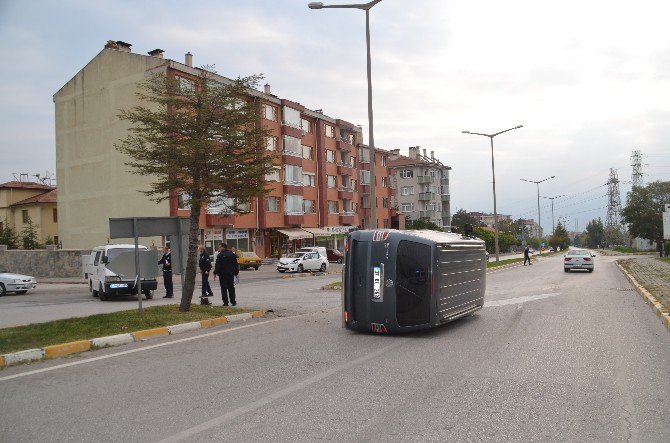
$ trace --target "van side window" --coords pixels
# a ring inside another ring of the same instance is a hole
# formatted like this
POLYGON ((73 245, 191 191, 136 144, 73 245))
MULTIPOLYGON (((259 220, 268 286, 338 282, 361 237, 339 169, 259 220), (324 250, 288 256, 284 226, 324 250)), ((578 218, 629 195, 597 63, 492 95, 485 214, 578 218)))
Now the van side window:
POLYGON ((99 263, 101 254, 102 254, 102 251, 97 251, 95 257, 94 264, 96 267, 99 263))

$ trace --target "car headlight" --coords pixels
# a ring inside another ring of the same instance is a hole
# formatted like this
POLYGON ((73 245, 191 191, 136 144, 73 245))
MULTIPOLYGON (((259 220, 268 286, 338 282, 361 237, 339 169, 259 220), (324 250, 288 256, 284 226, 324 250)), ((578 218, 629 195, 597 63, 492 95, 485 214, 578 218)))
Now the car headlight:
POLYGON ((115 281, 119 281, 122 279, 118 276, 105 276, 105 282, 115 281))
POLYGON ((13 279, 12 283, 13 282, 15 284, 21 284, 22 282, 22 280, 20 279, 13 279))

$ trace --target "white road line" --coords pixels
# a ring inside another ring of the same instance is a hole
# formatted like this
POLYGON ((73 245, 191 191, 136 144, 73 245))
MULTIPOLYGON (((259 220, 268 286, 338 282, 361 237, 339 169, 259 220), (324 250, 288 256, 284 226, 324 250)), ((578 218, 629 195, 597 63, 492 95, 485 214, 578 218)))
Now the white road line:
POLYGON ((51 371, 98 361, 135 353, 142 352, 162 347, 190 341, 202 338, 231 332, 252 327, 259 326, 283 320, 300 316, 296 315, 269 320, 265 321, 212 332, 161 343, 144 347, 86 359, 54 366, 16 374, 3 377, 0 377, 0 382, 27 376, 51 371))
POLYGON ((268 395, 257 400, 228 412, 220 416, 180 432, 161 441, 162 442, 175 442, 182 441, 213 428, 221 426, 230 421, 240 416, 258 409, 286 396, 316 383, 337 373, 358 365, 362 363, 375 358, 409 341, 409 339, 397 340, 392 344, 376 351, 346 363, 334 367, 324 371, 304 380, 268 395))
POLYGON ((556 296, 561 295, 561 293, 547 293, 543 294, 519 297, 508 299, 489 301, 485 302, 484 307, 493 307, 524 303, 530 301, 544 299, 556 296))

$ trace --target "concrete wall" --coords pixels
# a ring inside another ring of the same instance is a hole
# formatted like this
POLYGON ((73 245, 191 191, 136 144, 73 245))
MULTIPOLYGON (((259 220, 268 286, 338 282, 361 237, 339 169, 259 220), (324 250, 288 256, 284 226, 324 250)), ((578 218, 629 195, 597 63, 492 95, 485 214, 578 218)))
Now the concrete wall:
POLYGON ((0 246, 0 266, 9 270, 9 271, 32 276, 39 278, 54 278, 79 277, 83 279, 83 272, 81 262, 81 255, 90 253, 90 250, 5 250, 0 246))
POLYGON ((141 216, 170 216, 169 203, 165 201, 159 204, 151 201, 138 190, 149 190, 152 177, 130 173, 131 168, 125 165, 127 158, 116 150, 114 145, 127 136, 130 123, 119 120, 118 115, 122 109, 129 109, 139 104, 136 95, 138 83, 146 79, 153 69, 165 64, 166 60, 105 48, 54 95, 56 136, 56 156, 58 183, 58 220, 59 238, 65 248, 87 249, 107 242, 109 234, 109 218, 141 216))

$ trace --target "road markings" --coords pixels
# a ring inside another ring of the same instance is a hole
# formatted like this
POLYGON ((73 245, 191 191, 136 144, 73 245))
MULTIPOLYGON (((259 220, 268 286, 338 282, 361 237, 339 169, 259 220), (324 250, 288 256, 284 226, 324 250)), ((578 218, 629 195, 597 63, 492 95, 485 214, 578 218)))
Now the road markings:
POLYGON ((161 443, 168 442, 176 442, 191 438, 196 435, 216 427, 220 427, 226 423, 243 415, 258 409, 295 392, 305 388, 338 373, 380 356, 391 350, 400 346, 409 341, 409 339, 403 339, 399 340, 395 340, 393 344, 389 345, 374 352, 324 371, 297 383, 275 392, 248 404, 235 409, 215 418, 180 432, 172 436, 161 441, 161 443))
POLYGON ((65 368, 99 361, 121 356, 150 350, 199 339, 206 337, 233 332, 239 330, 262 325, 300 316, 300 315, 279 318, 265 321, 212 332, 161 343, 144 347, 86 359, 63 364, 2 377, 0 377, 0 382, 23 377, 65 368))
POLYGON ((490 307, 504 306, 506 305, 519 304, 531 301, 544 299, 556 296, 561 295, 560 291, 555 293, 549 293, 527 296, 519 297, 508 299, 490 301, 486 301, 484 305, 485 308, 490 307))

